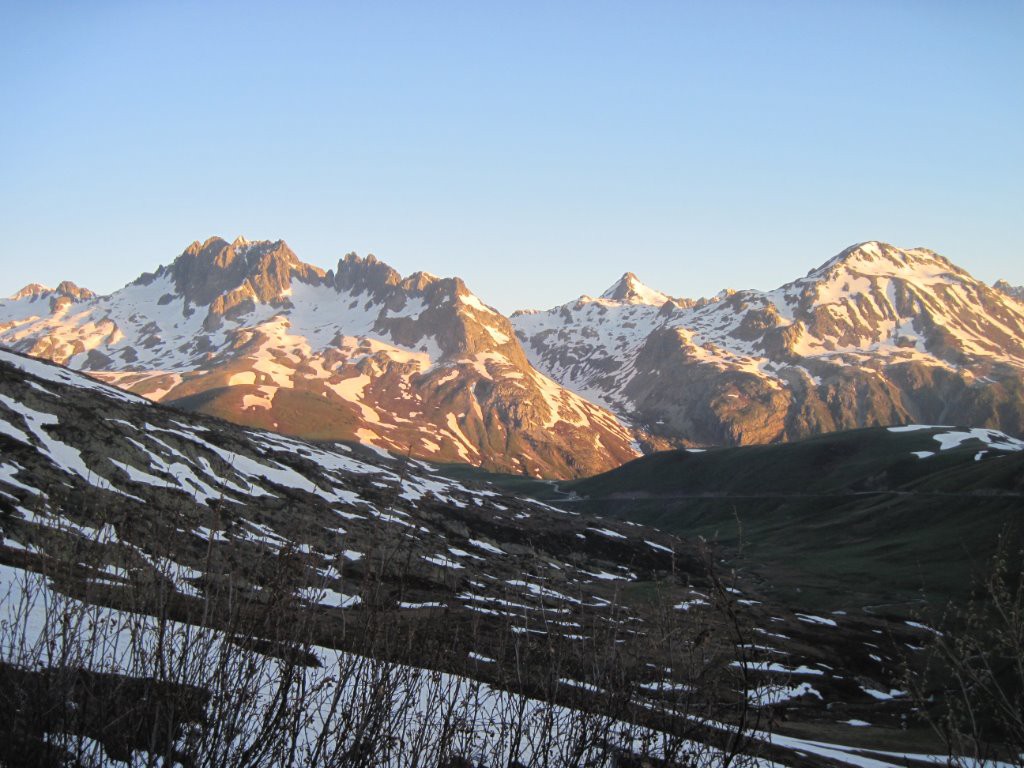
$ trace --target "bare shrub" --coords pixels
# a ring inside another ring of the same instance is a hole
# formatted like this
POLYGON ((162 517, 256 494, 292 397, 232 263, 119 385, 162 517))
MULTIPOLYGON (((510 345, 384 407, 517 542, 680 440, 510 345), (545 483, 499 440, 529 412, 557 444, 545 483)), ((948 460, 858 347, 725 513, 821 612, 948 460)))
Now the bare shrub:
MULTIPOLYGON (((526 633, 520 620, 509 616, 499 626, 475 624, 476 637, 455 637, 442 614, 393 634, 378 580, 363 584, 358 636, 348 651, 337 650, 315 608, 317 590, 301 554, 288 547, 234 570, 216 563, 209 546, 202 572, 175 563, 173 543, 143 549, 119 540, 112 525, 95 531, 72 526, 25 570, 6 568, 0 603, 0 760, 7 765, 106 765, 116 759, 137 766, 396 766, 606 766, 635 764, 688 765, 742 761, 751 751, 744 665, 729 666, 737 651, 747 646, 746 631, 725 585, 713 576, 708 617, 683 620, 664 595, 654 595, 642 625, 615 608, 591 616, 584 643, 549 633, 526 633), (465 672, 466 647, 482 647, 485 639, 503 655, 491 684, 450 670, 465 672), (416 649, 416 664, 389 659, 416 649)), ((401 541, 395 540, 381 561, 402 563, 401 541)))
POLYGON ((922 668, 908 663, 904 678, 916 701, 919 711, 947 746, 949 764, 959 766, 985 765, 996 761, 1015 766, 1024 766, 1024 571, 1019 567, 1020 557, 1011 558, 1010 531, 1004 531, 986 576, 978 581, 971 597, 963 606, 949 606, 939 632, 935 632, 922 668), (1015 558, 1019 566, 1011 567, 1015 558))

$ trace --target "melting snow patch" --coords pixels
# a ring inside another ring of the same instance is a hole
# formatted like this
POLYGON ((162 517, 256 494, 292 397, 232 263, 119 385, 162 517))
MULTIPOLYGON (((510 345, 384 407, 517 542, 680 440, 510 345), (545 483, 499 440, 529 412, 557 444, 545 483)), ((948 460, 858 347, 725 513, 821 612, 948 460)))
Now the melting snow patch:
POLYGON ((545 597, 577 604, 581 602, 579 599, 568 596, 554 590, 532 583, 527 582, 520 580, 509 580, 505 582, 510 586, 524 588, 532 594, 539 597, 545 597))
POLYGON ((484 560, 484 558, 461 549, 454 547, 449 547, 448 550, 453 556, 458 557, 468 557, 472 559, 480 560, 484 560))
POLYGON ((904 622, 907 626, 917 629, 923 630, 941 636, 942 633, 935 629, 931 627, 921 623, 913 621, 908 620, 904 622))
POLYGON ((824 675, 824 671, 802 665, 794 668, 788 667, 777 662, 755 661, 746 662, 738 661, 733 661, 729 666, 736 667, 744 667, 750 670, 756 671, 781 673, 797 675, 818 676, 824 675))
POLYGON ((748 700, 756 706, 766 706, 773 705, 794 699, 806 695, 812 695, 823 701, 822 694, 806 682, 793 687, 778 685, 770 685, 754 689, 748 693, 748 700))
MULTIPOLYGON (((14 478, 14 474, 23 470, 21 466, 13 462, 9 464, 0 463, 0 479, 8 484, 28 491, 34 494, 40 494, 39 490, 24 484, 14 478)), ((1 428, 4 422, 0 422, 1 428)))
POLYGON ((483 541, 475 539, 469 539, 469 544, 489 553, 501 555, 505 555, 505 552, 497 547, 483 541))
POLYGON ((601 570, 593 572, 581 569, 581 572, 593 578, 610 581, 635 580, 636 578, 635 574, 631 573, 627 575, 614 574, 601 570))
POLYGON ((446 556, 438 554, 433 556, 422 556, 422 559, 434 565, 441 567, 454 569, 455 570, 464 568, 464 566, 457 562, 446 557, 446 556))
POLYGON ((887 693, 881 690, 866 688, 862 688, 862 691, 872 697, 878 700, 889 700, 906 695, 906 692, 896 689, 892 689, 887 693))
POLYGON ((837 627, 837 623, 832 619, 799 613, 795 613, 798 620, 808 623, 815 624, 820 624, 833 627, 837 627))
POLYGON ((359 605, 362 601, 358 595, 352 596, 329 589, 308 588, 300 591, 300 596, 308 602, 330 607, 351 608, 359 605))
POLYGON ((693 690, 692 686, 686 684, 674 682, 670 680, 664 680, 656 682, 644 683, 639 685, 640 688, 648 691, 660 693, 681 692, 685 692, 693 690))
POLYGON ((653 549, 671 554, 673 553, 673 550, 660 544, 648 540, 644 540, 647 545, 653 549))
MULTIPOLYGON (((43 427, 59 424, 58 417, 50 413, 36 411, 4 395, 0 395, 0 402, 21 415, 29 428, 42 444, 42 450, 49 455, 51 461, 65 471, 76 474, 92 483, 95 479, 94 474, 84 462, 78 450, 51 436, 43 427)), ((21 441, 30 443, 27 436, 19 430, 8 426, 7 434, 21 441)))
POLYGON ((627 536, 606 528, 598 528, 588 527, 587 530, 595 532, 610 538, 627 540, 627 536))
POLYGON ((204 540, 208 541, 225 542, 229 541, 223 531, 219 530, 212 530, 204 526, 197 526, 194 532, 204 540))
POLYGON ((689 611, 691 607, 698 606, 706 606, 710 604, 706 600, 698 599, 693 599, 695 600, 684 601, 672 607, 676 610, 689 611))
POLYGON ((975 428, 964 431, 954 431, 933 435, 934 439, 940 444, 940 450, 946 450, 958 447, 964 442, 971 439, 979 440, 987 445, 992 449, 1004 451, 1019 451, 1024 450, 1024 441, 1009 437, 1000 431, 983 428, 975 428))

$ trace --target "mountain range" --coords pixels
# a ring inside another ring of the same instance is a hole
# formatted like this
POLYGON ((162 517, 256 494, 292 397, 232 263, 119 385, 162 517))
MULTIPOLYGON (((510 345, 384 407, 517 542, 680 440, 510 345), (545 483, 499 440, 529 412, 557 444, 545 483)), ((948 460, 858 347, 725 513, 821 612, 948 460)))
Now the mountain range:
POLYGON ((631 431, 612 415, 545 377, 529 363, 507 319, 472 294, 461 280, 417 273, 404 278, 371 255, 364 259, 348 254, 329 272, 301 262, 284 242, 211 239, 191 245, 171 263, 102 298, 65 282, 54 291, 31 285, 0 306, 0 344, 79 369, 151 399, 218 416, 243 424, 314 439, 351 439, 438 462, 468 462, 507 472, 532 475, 579 475, 610 468, 638 455, 631 431))
POLYGON ((725 291, 709 300, 672 299, 644 286, 629 272, 600 298, 584 297, 547 312, 518 312, 511 318, 532 362, 549 376, 657 436, 697 447, 779 442, 843 429, 909 423, 958 424, 998 428, 1014 434, 1024 433, 1024 305, 1009 286, 988 287, 940 255, 925 249, 903 250, 884 243, 868 242, 846 249, 806 275, 771 291, 725 291))
POLYGON ((506 318, 471 292, 462 280, 420 272, 404 277, 376 258, 348 254, 330 271, 303 263, 284 242, 211 239, 191 245, 171 263, 104 297, 66 281, 53 290, 33 283, 0 304, 0 344, 78 369, 153 400, 306 439, 350 439, 431 461, 468 463, 495 471, 539 477, 581 477, 609 470, 653 448, 781 442, 841 429, 912 422, 965 424, 1024 434, 1024 307, 1021 290, 1002 282, 989 287, 935 252, 869 242, 850 247, 801 278, 772 291, 724 291, 709 299, 675 298, 647 286, 629 272, 598 298, 584 297, 547 311, 523 311, 506 318))

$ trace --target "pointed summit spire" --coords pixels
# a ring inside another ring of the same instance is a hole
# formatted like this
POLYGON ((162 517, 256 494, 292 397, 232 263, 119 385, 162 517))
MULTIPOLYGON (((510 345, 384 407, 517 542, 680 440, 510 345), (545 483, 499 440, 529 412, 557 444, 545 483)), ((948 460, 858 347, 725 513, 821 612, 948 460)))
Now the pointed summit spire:
POLYGON ((646 286, 633 272, 626 272, 620 279, 601 295, 602 299, 632 304, 646 304, 654 306, 661 306, 672 297, 646 286))

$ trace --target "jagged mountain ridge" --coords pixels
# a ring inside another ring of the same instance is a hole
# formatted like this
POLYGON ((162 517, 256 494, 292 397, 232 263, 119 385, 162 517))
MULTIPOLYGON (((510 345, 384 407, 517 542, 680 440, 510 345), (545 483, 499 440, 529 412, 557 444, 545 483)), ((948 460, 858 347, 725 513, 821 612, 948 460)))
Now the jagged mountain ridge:
POLYGON ((461 280, 419 273, 404 277, 373 257, 345 256, 332 271, 302 263, 284 242, 212 239, 191 245, 173 263, 104 298, 65 282, 55 292, 34 284, 0 305, 0 341, 20 351, 68 364, 148 397, 306 438, 356 439, 421 458, 472 463, 501 471, 563 477, 586 475, 616 466, 636 455, 634 437, 647 446, 744 444, 783 441, 840 429, 911 422, 962 423, 1024 434, 1024 308, 1006 283, 989 288, 935 252, 868 242, 847 249, 799 279, 772 291, 724 291, 709 299, 685 300, 648 287, 629 271, 597 300, 586 296, 550 311, 514 313, 510 321, 475 297, 461 280))
POLYGON ((1024 286, 1014 286, 1004 280, 998 280, 993 284, 993 288, 1019 301, 1024 301, 1024 286))
POLYGON ((576 476, 610 468, 636 456, 632 434, 611 414, 557 385, 531 367, 507 319, 478 299, 459 278, 439 278, 421 271, 405 278, 375 257, 345 256, 332 271, 302 263, 284 242, 211 239, 191 245, 173 262, 105 297, 66 289, 45 305, 46 291, 26 289, 0 305, 0 342, 26 353, 84 370, 103 380, 158 401, 220 416, 235 422, 314 439, 353 439, 430 460, 467 462, 502 471, 540 476, 576 476))
POLYGON ((986 286, 943 257, 927 249, 900 249, 884 243, 868 242, 848 248, 808 274, 773 291, 724 291, 712 299, 695 301, 665 298, 628 274, 599 299, 585 297, 545 312, 517 312, 510 318, 534 365, 562 384, 618 414, 623 419, 680 444, 711 445, 766 443, 856 427, 919 422, 972 424, 1024 434, 1024 304, 1004 292, 986 286))

